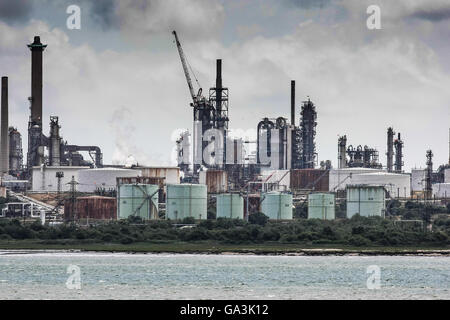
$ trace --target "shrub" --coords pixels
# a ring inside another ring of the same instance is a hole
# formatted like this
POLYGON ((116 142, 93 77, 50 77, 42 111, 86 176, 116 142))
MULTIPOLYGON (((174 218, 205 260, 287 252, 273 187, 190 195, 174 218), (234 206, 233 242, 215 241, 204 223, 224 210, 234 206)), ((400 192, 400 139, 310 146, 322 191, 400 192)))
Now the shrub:
POLYGON ((357 246, 364 246, 369 245, 370 241, 362 236, 360 235, 354 235, 349 239, 349 243, 352 245, 357 246))
POLYGON ((266 215, 260 212, 259 212, 257 213, 256 213, 249 215, 249 221, 251 224, 255 224, 263 226, 265 226, 269 219, 266 215))
POLYGON ((195 224, 195 219, 192 217, 186 217, 180 222, 183 224, 195 224))
POLYGON ((126 237, 122 237, 121 241, 120 239, 121 244, 130 244, 134 242, 134 239, 128 236, 124 236, 126 237))

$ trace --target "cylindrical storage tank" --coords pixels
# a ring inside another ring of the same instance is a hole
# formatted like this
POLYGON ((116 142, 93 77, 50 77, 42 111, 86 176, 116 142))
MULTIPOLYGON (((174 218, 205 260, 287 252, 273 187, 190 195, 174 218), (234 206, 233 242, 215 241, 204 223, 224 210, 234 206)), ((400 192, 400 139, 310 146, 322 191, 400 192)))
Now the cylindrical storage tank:
POLYGON ((445 168, 444 175, 444 183, 450 183, 450 168, 446 169, 445 168))
POLYGON ((382 172, 382 169, 365 168, 361 168, 357 167, 355 168, 349 168, 331 169, 329 172, 329 191, 332 192, 339 190, 345 190, 347 185, 358 184, 353 181, 353 177, 359 174, 367 173, 371 173, 382 172))
POLYGON ((219 218, 244 219, 244 201, 243 197, 239 194, 218 194, 216 200, 217 198, 216 207, 216 217, 219 218))
POLYGON ((358 213, 361 216, 378 216, 385 217, 385 190, 383 186, 372 186, 362 185, 360 186, 357 185, 353 186, 347 186, 347 218, 350 218, 358 213))
POLYGON ((426 170, 424 169, 412 169, 411 172, 411 190, 412 192, 423 191, 425 187, 426 170))
POLYGON ((80 170, 78 174, 78 180, 77 191, 81 192, 92 193, 99 189, 103 189, 107 190, 112 189, 116 189, 116 179, 119 177, 135 177, 141 175, 141 171, 132 169, 110 168, 98 168, 94 169, 80 170))
POLYGON ((261 212, 273 220, 292 220, 293 216, 293 212, 292 208, 293 202, 293 195, 289 193, 275 192, 264 193, 261 199, 261 212))
POLYGON ((176 220, 191 217, 198 220, 207 219, 207 189, 206 185, 194 184, 167 184, 166 203, 166 219, 176 220))
POLYGON ((433 193, 433 197, 441 199, 449 199, 450 197, 450 183, 437 183, 432 185, 433 193))
POLYGON ((411 193, 411 178, 409 174, 402 174, 382 172, 375 173, 368 173, 356 174, 352 176, 352 184, 357 185, 363 185, 384 186, 386 190, 392 198, 409 198, 411 193))
POLYGON ((119 219, 126 219, 130 216, 137 216, 146 220, 158 218, 158 209, 159 187, 158 185, 142 184, 124 184, 119 186, 117 195, 118 209, 117 214, 119 219))
POLYGON ((313 193, 308 195, 308 219, 313 219, 334 220, 335 218, 335 195, 331 193, 313 193))

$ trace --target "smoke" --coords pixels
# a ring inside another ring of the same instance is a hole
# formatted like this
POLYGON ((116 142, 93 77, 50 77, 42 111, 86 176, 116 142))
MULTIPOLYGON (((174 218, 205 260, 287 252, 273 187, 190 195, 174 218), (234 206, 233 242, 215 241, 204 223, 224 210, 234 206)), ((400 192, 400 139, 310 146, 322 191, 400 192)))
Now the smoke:
POLYGON ((31 12, 33 8, 32 1, 26 0, 13 0, 15 1, 7 0, 0 0, 0 19, 9 23, 20 22, 27 20, 30 16, 31 12))
POLYGON ((112 157, 112 163, 115 165, 127 165, 138 164, 142 165, 150 162, 148 155, 137 146, 135 142, 136 140, 134 136, 136 129, 132 122, 131 111, 125 107, 115 109, 110 119, 110 126, 114 133, 115 137, 115 146, 112 157))

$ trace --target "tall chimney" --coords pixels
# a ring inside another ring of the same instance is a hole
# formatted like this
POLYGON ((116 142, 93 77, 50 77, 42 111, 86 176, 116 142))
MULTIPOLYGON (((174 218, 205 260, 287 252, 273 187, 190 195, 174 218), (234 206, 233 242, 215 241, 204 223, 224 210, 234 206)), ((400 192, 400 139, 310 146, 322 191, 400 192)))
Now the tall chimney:
POLYGON ((8 77, 1 77, 1 117, 0 140, 0 174, 4 174, 9 172, 9 134, 8 111, 8 77))
POLYGON ((291 125, 295 126, 295 80, 292 80, 291 83, 291 125))
POLYGON ((222 61, 221 59, 217 59, 216 64, 216 107, 219 115, 221 114, 222 104, 222 61))
POLYGON ((43 52, 47 46, 42 44, 39 36, 35 36, 33 43, 28 45, 28 47, 32 53, 32 59, 31 88, 31 122, 42 125, 42 104, 43 70, 43 52))
POLYGON ((387 154, 386 152, 387 158, 387 170, 388 172, 392 172, 393 171, 393 167, 394 147, 394 131, 392 127, 389 127, 387 133, 387 154))

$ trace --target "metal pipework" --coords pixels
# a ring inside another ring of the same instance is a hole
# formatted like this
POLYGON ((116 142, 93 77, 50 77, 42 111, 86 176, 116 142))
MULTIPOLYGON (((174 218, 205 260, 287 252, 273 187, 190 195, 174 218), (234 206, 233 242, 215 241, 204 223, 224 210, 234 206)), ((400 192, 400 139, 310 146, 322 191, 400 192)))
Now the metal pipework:
POLYGON ((60 166, 61 164, 61 139, 59 131, 60 129, 58 117, 54 116, 50 116, 50 136, 48 146, 49 144, 49 154, 50 166, 60 166))
POLYGON ((346 155, 346 146, 347 138, 345 134, 344 136, 340 137, 339 136, 338 143, 338 167, 340 168, 344 168, 347 166, 346 155))
POLYGON ((295 80, 292 80, 291 83, 291 125, 294 125, 295 127, 295 80))
POLYGON ((80 151, 95 152, 95 165, 98 169, 99 168, 103 167, 102 160, 102 155, 101 150, 99 147, 95 146, 87 146, 67 145, 63 145, 63 148, 64 152, 72 153, 80 151))
POLYGON ((427 160, 426 165, 427 165, 425 181, 425 199, 429 201, 432 197, 432 178, 433 168, 433 164, 432 160, 433 156, 432 150, 427 150, 426 154, 427 160))
POLYGON ((275 126, 275 124, 267 118, 264 118, 263 120, 258 123, 257 130, 257 163, 260 164, 260 135, 261 129, 265 129, 266 131, 267 139, 266 144, 267 142, 267 147, 266 152, 267 150, 267 156, 270 157, 271 155, 271 131, 275 126))
POLYGON ((398 134, 398 139, 396 139, 394 143, 395 151, 395 172, 399 172, 398 173, 402 172, 403 162, 402 157, 403 159, 403 141, 401 140, 401 136, 399 132, 398 134))
POLYGON ((2 77, 1 82, 1 118, 0 141, 0 174, 8 173, 9 169, 9 135, 8 112, 8 77, 2 77))

